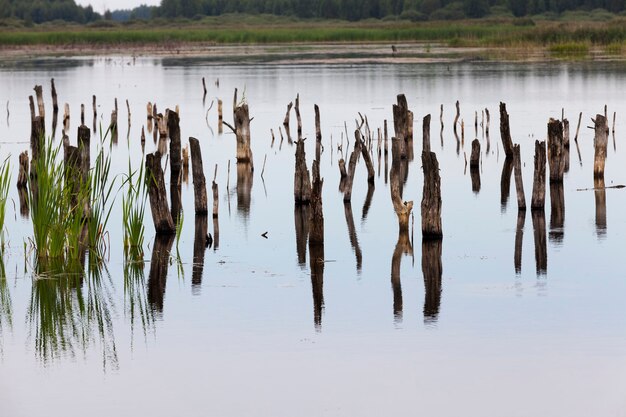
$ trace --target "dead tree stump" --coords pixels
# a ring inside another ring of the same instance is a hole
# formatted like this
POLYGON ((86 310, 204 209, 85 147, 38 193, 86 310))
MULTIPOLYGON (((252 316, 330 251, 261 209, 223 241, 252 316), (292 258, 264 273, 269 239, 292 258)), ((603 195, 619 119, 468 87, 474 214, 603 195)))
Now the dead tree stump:
POLYGON ((541 141, 536 140, 535 143, 534 168, 534 176, 532 193, 531 206, 531 210, 543 210, 545 205, 545 182, 546 160, 546 146, 545 141, 541 141))
POLYGON ((375 178, 375 171, 370 155, 360 134, 359 130, 355 130, 355 143, 360 143, 360 147, 362 156, 368 172, 368 183, 373 185, 375 178))
POLYGON ((548 158, 550 173, 550 183, 563 182, 565 163, 564 157, 563 134, 563 125, 560 121, 551 118, 548 123, 548 158))
MULTIPOLYGON (((83 186, 89 183, 90 157, 90 137, 91 133, 88 127, 84 125, 78 126, 77 139, 77 145, 79 153, 80 163, 80 173, 83 186)), ((87 196, 83 202, 84 215, 89 216, 91 212, 90 200, 87 196)))
POLYGON ((356 167, 358 160, 358 156, 361 151, 361 141, 355 142, 349 161, 347 176, 345 180, 344 191, 344 197, 343 199, 344 203, 351 201, 351 196, 356 167))
POLYGON ((310 204, 309 239, 310 244, 319 245, 324 245, 324 222, 322 198, 323 179, 321 179, 320 174, 319 160, 314 160, 312 167, 312 183, 310 204))
POLYGON ((456 109, 456 113, 453 124, 453 129, 455 136, 458 136, 457 131, 457 126, 460 115, 460 104, 458 100, 457 100, 455 104, 456 109))
POLYGON ((608 135, 609 131, 607 119, 599 113, 593 121, 594 123, 594 174, 594 178, 604 177, 605 162, 607 154, 608 135))
POLYGON ((37 85, 33 88, 36 94, 38 110, 38 113, 44 122, 45 120, 45 107, 43 99, 43 92, 42 87, 41 85, 37 85))
POLYGON ((299 109, 299 94, 297 94, 297 96, 295 100, 295 104, 294 108, 296 116, 297 124, 297 136, 298 140, 302 140, 302 126, 301 117, 299 109))
POLYGON ((397 104, 393 104, 393 110, 394 126, 395 138, 399 141, 399 145, 400 156, 402 159, 406 159, 408 155, 407 148, 407 142, 410 138, 410 131, 409 127, 410 119, 407 100, 404 94, 399 94, 397 97, 397 104))
POLYGON ((304 146, 305 140, 296 141, 295 163, 294 186, 294 199, 296 204, 309 204, 311 197, 311 188, 310 175, 306 163, 306 158, 304 146))
POLYGON ((208 210, 207 198, 206 181, 204 173, 203 166, 200 144, 198 139, 191 137, 189 139, 191 157, 194 192, 195 211, 196 215, 207 214, 208 210))
POLYGON ((472 148, 470 158, 470 169, 473 168, 478 168, 480 163, 480 149, 481 149, 479 140, 475 138, 472 142, 472 148))
POLYGON ((513 158, 513 145, 510 132, 509 117, 507 112, 505 103, 501 102, 500 105, 500 130, 502 143, 506 158, 513 158))
POLYGON ((29 173, 29 160, 28 153, 29 152, 25 151, 19 154, 19 172, 17 182, 17 187, 22 188, 27 186, 29 173))
MULTIPOLYGON (((430 152, 431 148, 430 143, 430 129, 431 115, 429 114, 423 118, 422 132, 423 130, 423 147, 422 151, 425 152, 430 152)), ((443 108, 442 106, 442 110, 443 112, 443 108)))
POLYGON ((146 172, 146 180, 148 184, 148 191, 151 210, 153 221, 157 235, 166 235, 175 233, 175 227, 168 205, 163 171, 161 165, 161 155, 157 152, 146 155, 146 160, 145 164, 146 172))
POLYGON ((435 152, 422 152, 422 164, 424 175, 423 196, 421 204, 422 226, 422 231, 423 239, 441 239, 443 235, 442 233, 441 212, 441 196, 439 166, 435 152))

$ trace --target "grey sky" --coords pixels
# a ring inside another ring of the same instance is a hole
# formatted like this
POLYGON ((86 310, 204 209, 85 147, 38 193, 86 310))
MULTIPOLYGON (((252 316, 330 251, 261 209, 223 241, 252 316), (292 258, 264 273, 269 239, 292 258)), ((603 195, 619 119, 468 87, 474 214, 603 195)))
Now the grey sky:
POLYGON ((153 5, 159 5, 161 0, 75 0, 78 5, 87 6, 91 4, 95 11, 99 12, 103 12, 107 8, 111 10, 122 9, 131 9, 138 6, 142 4, 153 5))

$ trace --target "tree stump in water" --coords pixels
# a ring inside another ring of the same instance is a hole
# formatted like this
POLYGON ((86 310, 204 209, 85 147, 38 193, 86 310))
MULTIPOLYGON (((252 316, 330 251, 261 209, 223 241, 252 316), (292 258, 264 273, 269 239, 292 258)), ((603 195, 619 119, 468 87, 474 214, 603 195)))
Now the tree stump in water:
POLYGON ((25 151, 19 154, 19 172, 17 182, 17 187, 22 188, 27 186, 29 173, 29 158, 28 153, 29 152, 25 151))
POLYGON ((43 99, 43 94, 42 87, 41 85, 37 85, 33 88, 36 94, 38 110, 39 116, 43 119, 41 120, 45 121, 45 107, 43 99))
POLYGON ((515 181, 517 196, 518 210, 525 210, 526 208, 525 195, 523 186, 523 182, 521 168, 520 147, 519 143, 514 146, 514 153, 513 158, 515 181))
POLYGON ((546 146, 545 141, 541 141, 536 140, 535 143, 534 168, 534 175, 531 205, 532 210, 543 209, 545 204, 545 188, 546 154, 546 146))
MULTIPOLYGON (((77 139, 77 143, 80 156, 80 173, 83 186, 87 185, 89 182, 90 158, 90 137, 91 133, 89 128, 84 125, 78 126, 77 139)), ((85 196, 83 203, 85 216, 89 216, 91 211, 90 204, 90 200, 88 196, 85 196)))
POLYGON ((304 140, 298 140, 296 143, 294 185, 294 198, 296 204, 309 204, 311 197, 311 185, 309 171, 306 164, 306 159, 304 147, 304 140))
POLYGON ((435 152, 422 152, 422 164, 424 175, 423 196, 421 204, 422 226, 423 239, 438 239, 442 238, 441 208, 441 198, 439 166, 435 152))
POLYGON ((310 205, 309 232, 309 240, 310 244, 320 245, 324 245, 324 222, 322 196, 323 180, 320 176, 319 160, 314 160, 312 167, 312 175, 313 179, 312 183, 310 205))
POLYGON ((563 182, 563 178, 565 165, 564 156, 563 133, 563 125, 560 121, 551 118, 548 123, 548 158, 550 173, 550 177, 549 175, 550 182, 563 182))
POLYGON ((430 129, 431 115, 429 114, 423 118, 423 147, 422 151, 425 152, 430 152, 431 147, 430 146, 430 129))
POLYGON ((360 147, 362 156, 368 172, 368 183, 373 185, 375 177, 375 172, 373 164, 369 153, 361 137, 359 130, 355 130, 355 143, 360 143, 360 147))
POLYGON ((354 144, 353 150, 350 157, 348 167, 347 177, 345 179, 344 191, 344 195, 343 202, 350 202, 356 167, 358 160, 358 156, 361 151, 361 142, 357 140, 354 144))
POLYGON ((605 162, 607 154, 608 134, 608 124, 607 120, 604 116, 597 114, 594 123, 594 178, 603 178, 604 176, 605 162))
POLYGON ((470 169, 473 168, 478 168, 480 163, 480 143, 478 139, 474 139, 472 142, 472 149, 470 157, 470 169))
POLYGON ((206 181, 203 169, 201 150, 198 139, 191 137, 189 139, 191 157, 194 192, 195 212, 198 215, 202 215, 207 214, 208 210, 207 205, 207 198, 206 181))
POLYGON ((509 117, 507 112, 505 103, 501 102, 499 107, 500 111, 500 130, 502 143, 506 158, 513 158, 513 145, 510 132, 509 117))
POLYGON ((155 228, 157 234, 175 234, 175 228, 167 202, 167 196, 165 187, 164 174, 161 165, 161 155, 157 152, 147 155, 145 164, 146 172, 146 180, 148 184, 148 191, 151 211, 155 228))
POLYGON ((394 130, 395 136, 399 141, 400 157, 404 159, 408 157, 407 148, 407 143, 412 137, 410 134, 413 128, 408 126, 412 121, 412 117, 409 115, 408 104, 404 94, 399 94, 397 97, 397 104, 393 105, 394 130))
POLYGON ((237 152, 236 154, 237 162, 252 163, 252 152, 250 146, 250 122, 248 106, 247 104, 243 103, 235 109, 235 124, 234 128, 237 142, 237 152))

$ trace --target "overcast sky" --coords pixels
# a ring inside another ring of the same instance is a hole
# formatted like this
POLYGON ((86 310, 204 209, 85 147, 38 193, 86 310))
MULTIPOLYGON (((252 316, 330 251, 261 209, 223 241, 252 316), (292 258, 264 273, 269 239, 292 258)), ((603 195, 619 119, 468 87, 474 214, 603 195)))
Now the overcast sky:
POLYGON ((107 8, 111 10, 122 9, 131 9, 138 6, 142 4, 151 5, 159 5, 161 0, 75 0, 77 4, 84 6, 91 4, 95 11, 99 12, 103 12, 107 8))

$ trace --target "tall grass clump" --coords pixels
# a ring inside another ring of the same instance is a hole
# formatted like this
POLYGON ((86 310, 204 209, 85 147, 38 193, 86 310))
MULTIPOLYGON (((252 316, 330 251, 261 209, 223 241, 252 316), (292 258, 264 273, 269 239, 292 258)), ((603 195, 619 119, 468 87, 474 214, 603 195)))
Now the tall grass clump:
POLYGON ((0 166, 0 251, 4 252, 5 240, 4 226, 5 222, 6 210, 6 206, 10 181, 10 165, 8 157, 0 166))
POLYGON ((134 261, 143 260, 144 226, 144 217, 147 199, 147 188, 145 179, 143 159, 139 171, 132 171, 131 165, 129 159, 128 173, 124 182, 126 186, 126 192, 122 198, 122 208, 124 235, 124 252, 127 257, 134 261))

